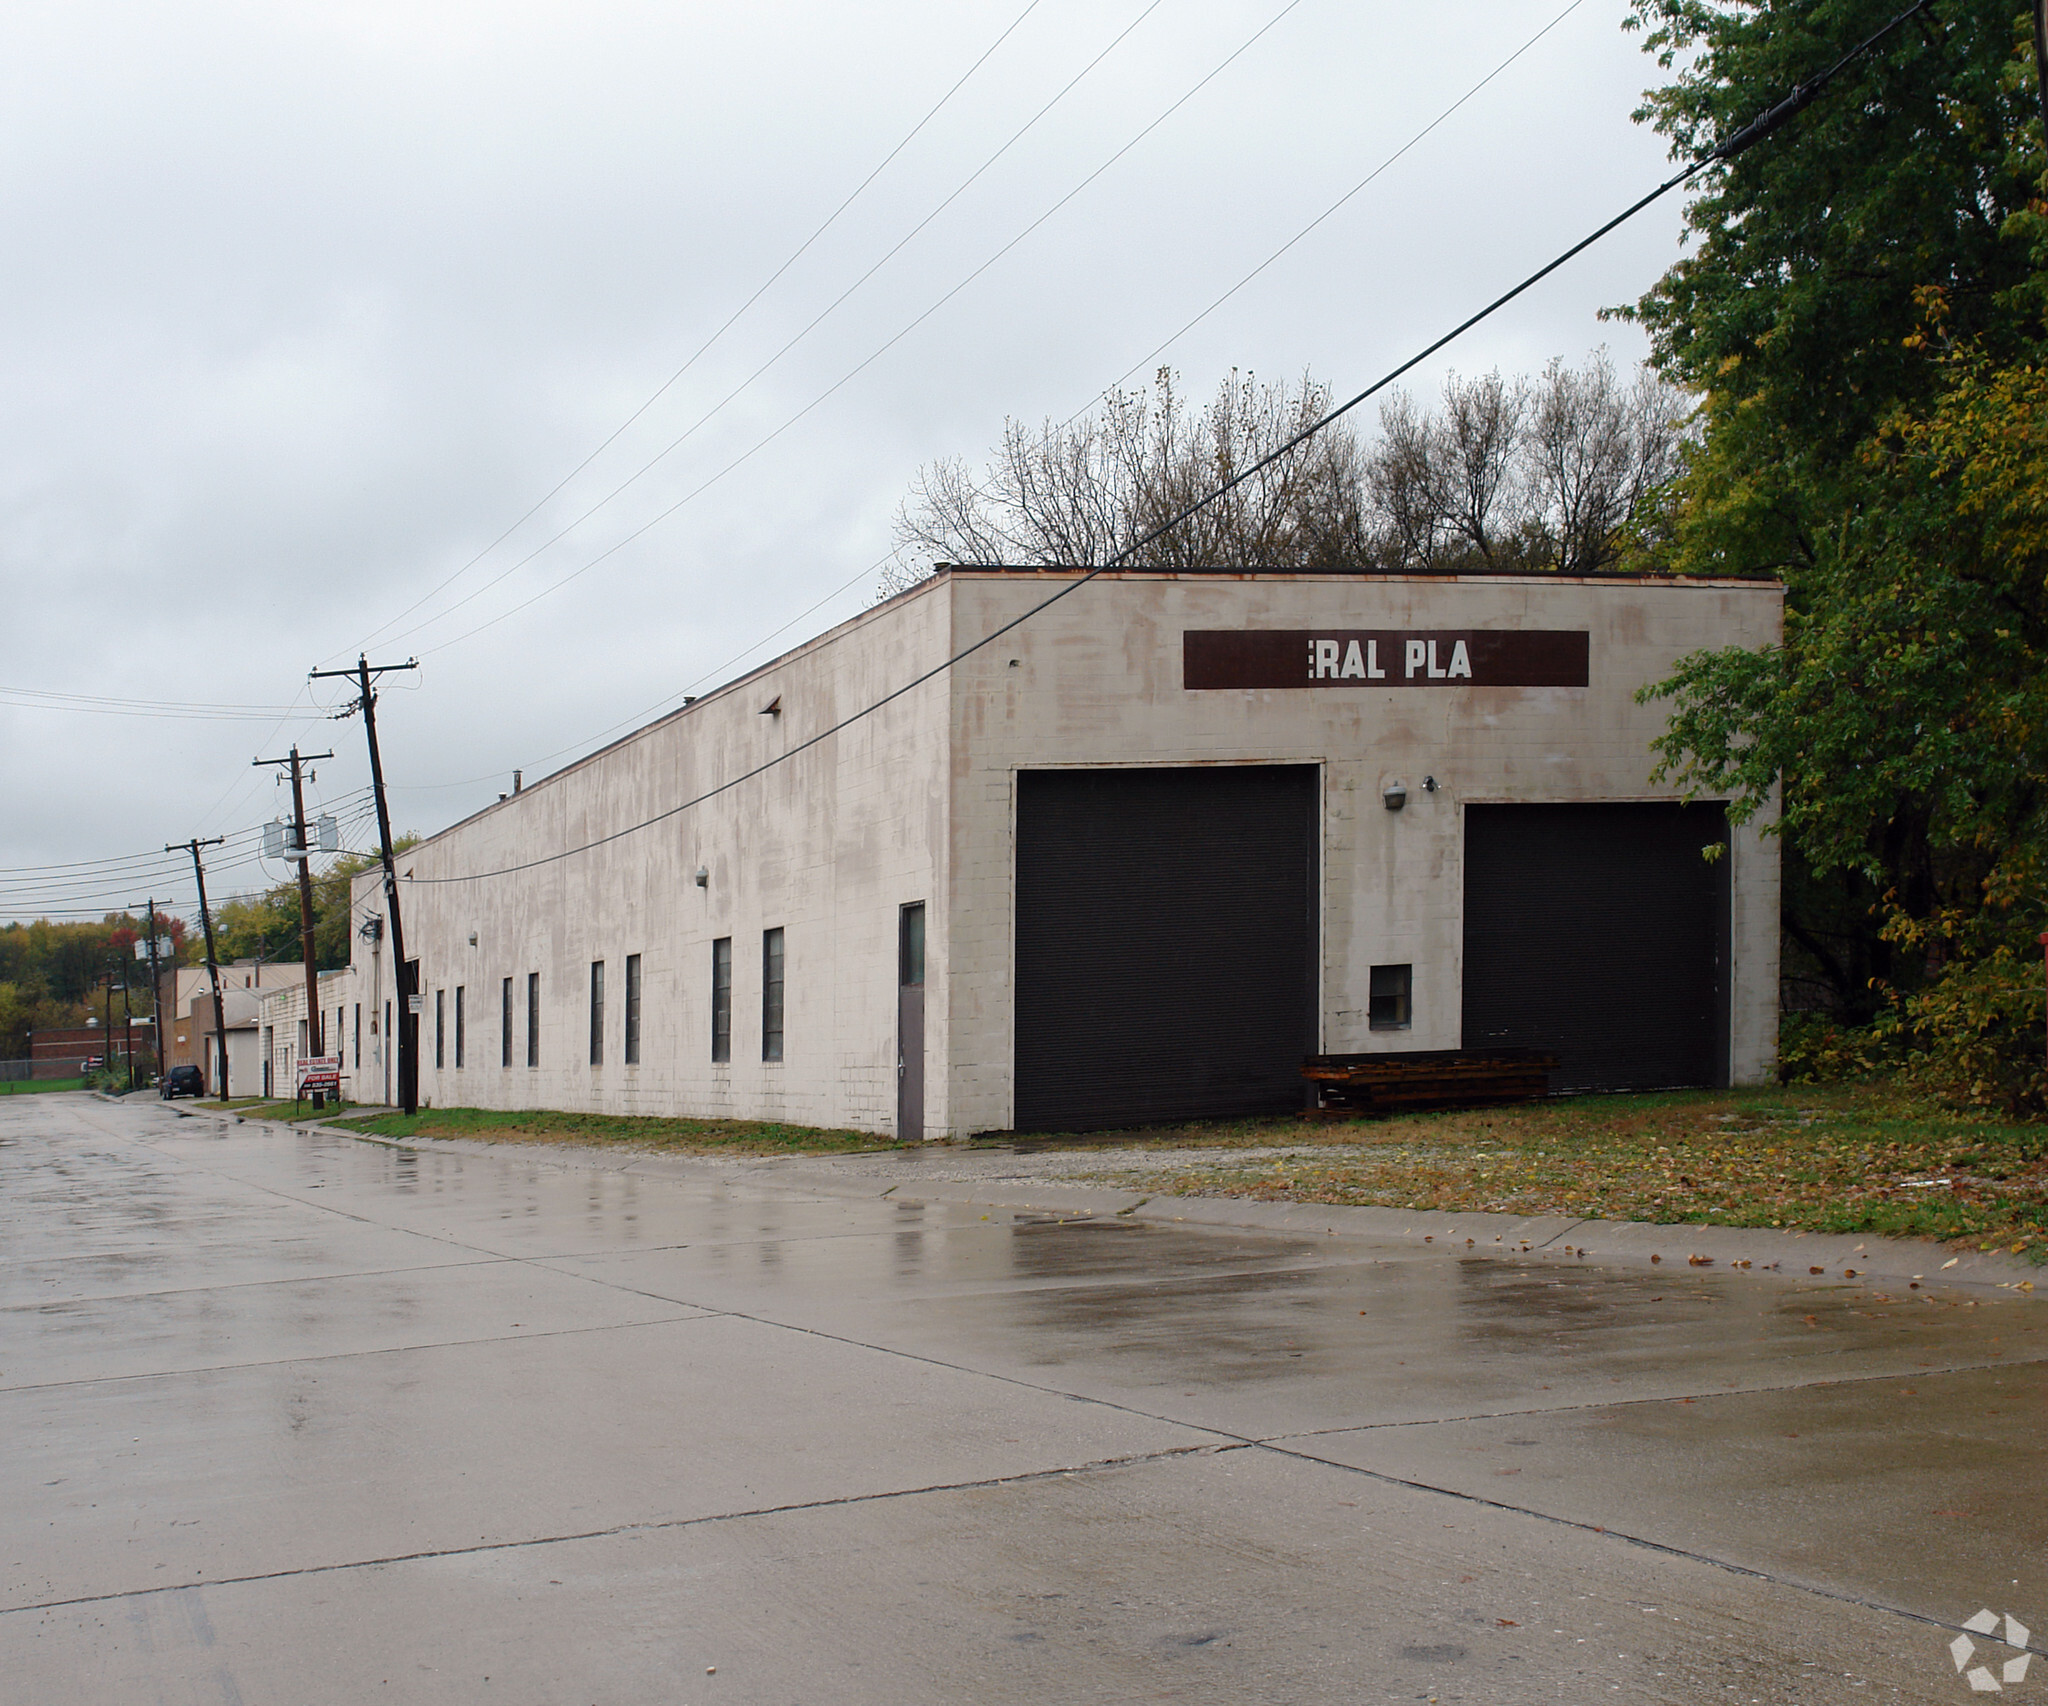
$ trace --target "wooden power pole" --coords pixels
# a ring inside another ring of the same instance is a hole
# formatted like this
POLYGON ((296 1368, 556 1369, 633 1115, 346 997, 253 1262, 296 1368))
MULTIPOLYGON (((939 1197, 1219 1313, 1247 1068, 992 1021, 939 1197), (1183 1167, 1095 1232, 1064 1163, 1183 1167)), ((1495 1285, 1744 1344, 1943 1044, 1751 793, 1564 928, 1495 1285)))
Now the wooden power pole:
POLYGON ((307 1021, 307 1056, 318 1057, 324 1055, 315 943, 315 924, 310 869, 313 848, 308 835, 302 784, 302 762, 334 756, 331 752, 302 756, 295 744, 286 759, 253 760, 254 767, 288 765, 291 778, 296 842, 286 855, 297 861, 301 919, 302 954, 306 985, 307 1021))
POLYGON ((206 962, 211 984, 219 1078, 218 1095, 224 1103, 230 1096, 228 1050, 224 1019, 224 1005, 216 955, 214 932, 206 897, 201 847, 222 844, 223 836, 203 841, 195 838, 184 844, 167 845, 165 851, 189 851, 193 860, 206 950, 206 962))
POLYGON ((364 717, 379 831, 388 925, 395 965, 398 1088, 401 1110, 409 1116, 418 1111, 418 1015, 412 1010, 417 991, 410 961, 406 958, 393 839, 375 721, 374 677, 388 672, 418 669, 417 660, 387 666, 370 666, 361 654, 355 670, 311 671, 309 679, 344 678, 355 681, 360 694, 351 710, 360 710, 364 717))

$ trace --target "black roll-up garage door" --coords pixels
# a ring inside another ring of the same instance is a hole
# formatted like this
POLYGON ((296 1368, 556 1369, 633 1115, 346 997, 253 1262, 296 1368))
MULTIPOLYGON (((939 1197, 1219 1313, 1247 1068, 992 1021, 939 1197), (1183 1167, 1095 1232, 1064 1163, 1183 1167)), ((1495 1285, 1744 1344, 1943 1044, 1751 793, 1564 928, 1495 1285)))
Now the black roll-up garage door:
POLYGON ((1729 860, 1703 858, 1702 848, 1726 841, 1725 814, 1720 804, 1472 805, 1465 812, 1463 1046, 1470 1049, 1508 1045, 1543 1048, 1561 1057, 1553 1089, 1614 1090, 1723 1085, 1728 1079, 1729 860))
POLYGON ((1015 1127, 1023 1131, 1081 1130, 1302 1107, 1301 1058, 1315 1049, 1316 857, 1319 789, 1313 765, 1023 772, 1018 779, 1015 1023, 1015 1127))

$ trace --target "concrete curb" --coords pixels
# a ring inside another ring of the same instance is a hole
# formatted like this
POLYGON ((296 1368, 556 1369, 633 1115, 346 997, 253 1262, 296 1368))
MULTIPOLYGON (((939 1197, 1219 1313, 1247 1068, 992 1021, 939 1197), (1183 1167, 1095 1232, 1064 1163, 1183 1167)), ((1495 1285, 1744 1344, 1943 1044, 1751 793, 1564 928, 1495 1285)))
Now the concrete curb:
POLYGON ((771 1182, 829 1196, 943 1203, 958 1206, 1325 1237, 1337 1236, 1408 1245, 1418 1255, 1539 1255, 1569 1262, 1594 1261, 1675 1272, 1726 1272, 1822 1285, 1864 1280, 2000 1288, 2031 1296, 2043 1270, 2003 1250, 1986 1251, 1923 1240, 1771 1229, 1426 1211, 1135 1193, 1047 1180, 856 1180, 805 1164, 815 1158, 688 1156, 606 1151, 575 1146, 494 1144, 466 1139, 393 1138, 310 1122, 294 1128, 397 1149, 464 1154, 575 1169, 680 1179, 771 1182))

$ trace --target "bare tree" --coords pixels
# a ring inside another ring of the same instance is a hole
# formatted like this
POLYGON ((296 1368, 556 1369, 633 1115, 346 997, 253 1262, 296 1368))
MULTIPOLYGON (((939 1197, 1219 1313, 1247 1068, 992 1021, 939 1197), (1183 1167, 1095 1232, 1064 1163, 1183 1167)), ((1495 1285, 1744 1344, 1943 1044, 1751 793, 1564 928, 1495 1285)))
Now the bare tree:
POLYGON ((1438 570, 1546 569, 1588 574, 1612 566, 1622 553, 1626 525, 1642 499, 1677 473, 1690 401, 1645 369, 1628 388, 1619 384, 1604 350, 1576 370, 1554 359, 1538 381, 1504 381, 1499 374, 1446 381, 1440 414, 1425 417, 1404 393, 1382 407, 1380 437, 1364 458, 1368 527, 1387 566, 1438 570))
POLYGON ((1361 567, 1371 560, 1362 499, 1363 460, 1354 435, 1340 422, 1264 467, 1193 516, 1149 539, 1199 499, 1262 461, 1328 410, 1328 391, 1306 377, 1295 387, 1233 372, 1206 407, 1191 407, 1170 370, 1161 369, 1149 391, 1111 391, 1099 411, 1061 426, 1048 422, 1034 433, 1012 418, 987 472, 978 479, 957 458, 922 468, 896 520, 896 557, 884 575, 882 592, 892 592, 923 578, 934 562, 1091 567, 1127 551, 1134 567, 1186 567, 1252 564, 1276 567, 1361 567))
POLYGON ((1610 566, 1621 553, 1623 528, 1643 499, 1678 473, 1688 401, 1644 367, 1629 387, 1619 385, 1606 352, 1598 351, 1576 372, 1554 359, 1545 370, 1521 453, 1534 512, 1543 524, 1551 561, 1566 573, 1593 573, 1610 566))
POLYGON ((1520 452, 1531 407, 1529 386, 1523 380, 1507 384, 1497 372, 1468 382, 1453 376, 1445 383, 1443 411, 1434 418, 1420 416, 1407 394, 1398 394, 1381 409, 1381 438, 1366 457, 1366 475, 1370 502, 1379 519, 1390 566, 1499 568, 1519 565, 1527 543, 1519 538, 1524 511, 1519 488, 1520 452))
POLYGON ((1287 443, 1329 409, 1328 390, 1305 376, 1297 387, 1233 372, 1206 407, 1192 407, 1164 368, 1147 391, 1112 391, 1091 415, 1033 430, 1009 419, 994 459, 978 478, 957 458, 922 468, 896 520, 896 555, 881 579, 883 596, 922 580, 935 562, 1094 567, 1126 552, 1133 567, 1602 571, 1620 558, 1631 514, 1678 471, 1690 401, 1645 370, 1624 387, 1603 351, 1576 370, 1555 359, 1537 381, 1450 377, 1434 415, 1398 392, 1381 408, 1377 440, 1362 447, 1347 422, 1334 423, 1173 526, 1197 502, 1287 443))

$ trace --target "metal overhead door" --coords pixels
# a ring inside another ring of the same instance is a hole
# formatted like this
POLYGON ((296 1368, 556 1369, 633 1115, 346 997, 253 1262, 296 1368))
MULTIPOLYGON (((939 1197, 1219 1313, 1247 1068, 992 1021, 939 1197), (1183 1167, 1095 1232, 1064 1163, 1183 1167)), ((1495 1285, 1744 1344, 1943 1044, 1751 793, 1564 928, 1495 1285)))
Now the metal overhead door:
POLYGON ((1563 1063, 1551 1080, 1553 1089, 1615 1090, 1724 1085, 1728 1076, 1729 859, 1707 860, 1701 850, 1728 839, 1720 804, 1473 805, 1465 810, 1463 1047, 1531 1046, 1555 1052, 1563 1063))
POLYGON ((1304 1105, 1301 1059, 1316 1047, 1316 997, 1318 771, 1313 765, 1023 772, 1018 776, 1014 1122, 1017 1130, 1077 1130, 1284 1110, 1304 1105))

